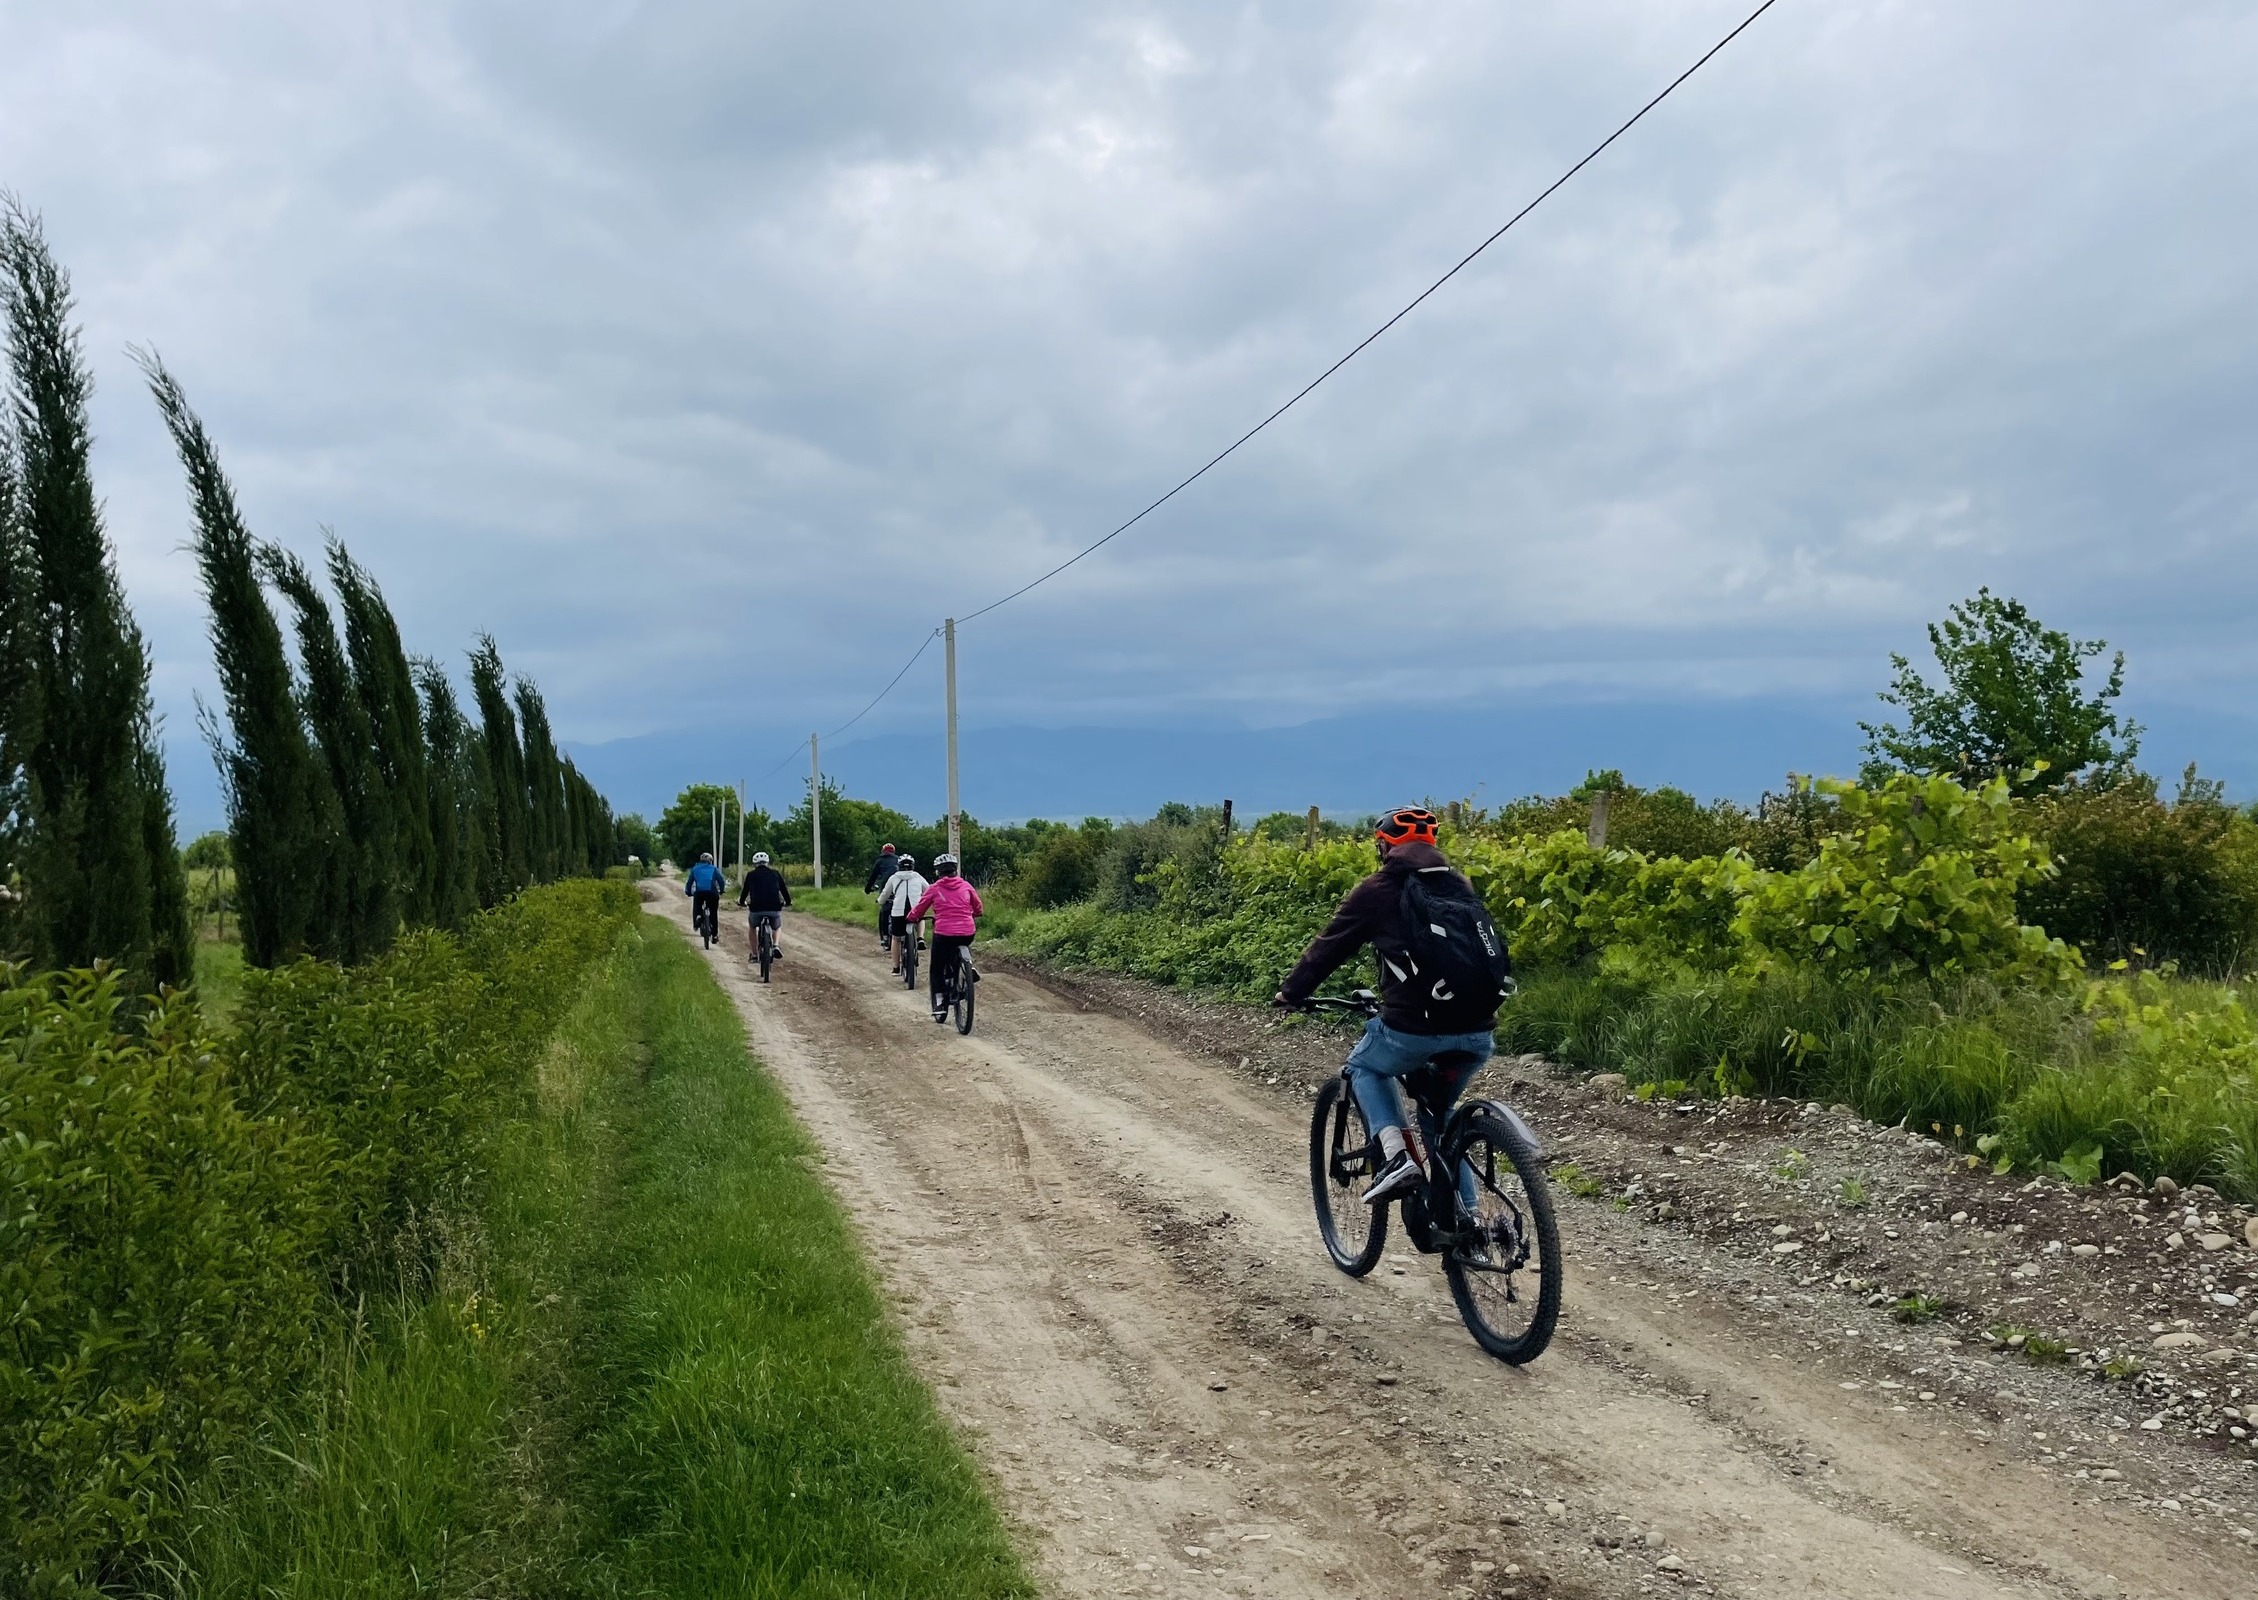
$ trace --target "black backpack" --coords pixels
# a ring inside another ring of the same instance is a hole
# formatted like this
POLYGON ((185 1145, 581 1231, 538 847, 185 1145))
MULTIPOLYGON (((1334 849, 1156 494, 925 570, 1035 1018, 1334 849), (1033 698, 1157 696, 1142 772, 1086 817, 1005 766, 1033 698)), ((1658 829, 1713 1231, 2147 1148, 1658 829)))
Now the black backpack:
POLYGON ((1398 912, 1410 971, 1402 983, 1407 997, 1419 1005, 1427 1020, 1449 1031, 1469 1031, 1482 1027, 1496 1014, 1511 967, 1507 946, 1481 900, 1464 880, 1446 868, 1406 874, 1398 912))

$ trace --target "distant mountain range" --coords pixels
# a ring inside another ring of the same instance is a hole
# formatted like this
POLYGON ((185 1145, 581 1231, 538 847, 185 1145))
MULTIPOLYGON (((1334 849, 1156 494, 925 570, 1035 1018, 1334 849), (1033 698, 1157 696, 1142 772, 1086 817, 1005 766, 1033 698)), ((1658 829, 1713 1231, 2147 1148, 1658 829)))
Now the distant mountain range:
MULTIPOLYGON (((1562 793, 1592 769, 1616 767, 1642 788, 1671 784, 1705 799, 1725 796, 1750 804, 1793 771, 1849 775, 1858 763, 1857 722, 1873 705, 1751 699, 1730 701, 1518 704, 1459 710, 1424 709, 1333 718, 1282 727, 1022 726, 968 729, 961 735, 962 804, 983 820, 1144 816, 1169 800, 1211 803, 1231 798, 1242 817, 1318 805, 1333 816, 1356 815, 1415 798, 1467 798, 1491 806, 1528 793, 1562 793)), ((803 735, 748 720, 742 726, 661 732, 601 743, 567 743, 573 758, 619 811, 655 817, 688 782, 756 780, 803 735)), ((2190 759, 2244 802, 2258 796, 2258 717, 2153 704, 2135 712, 2146 725, 2141 764, 2173 783, 2190 759)), ((880 800, 923 820, 945 810, 942 736, 896 732, 825 746, 825 771, 854 795, 880 800)), ((211 756, 199 739, 175 737, 166 748, 183 839, 225 824, 211 756)), ((805 753, 753 787, 753 803, 781 813, 804 794, 805 753)))
MULTIPOLYGON (((1872 705, 1755 701, 1567 703, 1358 715, 1280 727, 1001 727, 964 730, 960 738, 962 804, 984 820, 1143 816, 1170 800, 1213 803, 1229 797, 1242 817, 1318 805, 1332 815, 1361 814, 1411 798, 1467 798, 1489 806, 1529 793, 1562 793, 1593 769, 1616 768, 1641 787, 1675 785, 1704 799, 1725 796, 1750 804, 1793 771, 1847 775, 1856 769, 1861 741, 1855 723, 1872 705)), ((573 758, 618 808, 654 816, 688 782, 753 780, 788 750, 798 734, 749 729, 651 735, 572 748, 573 758)), ((824 770, 852 794, 882 801, 923 819, 945 810, 943 739, 937 733, 883 733, 825 748, 824 770)), ((2143 764, 2173 780, 2191 758, 2245 800, 2258 793, 2258 719, 2150 706, 2143 764)), ((805 793, 805 755, 753 787, 753 803, 780 813, 805 793)))

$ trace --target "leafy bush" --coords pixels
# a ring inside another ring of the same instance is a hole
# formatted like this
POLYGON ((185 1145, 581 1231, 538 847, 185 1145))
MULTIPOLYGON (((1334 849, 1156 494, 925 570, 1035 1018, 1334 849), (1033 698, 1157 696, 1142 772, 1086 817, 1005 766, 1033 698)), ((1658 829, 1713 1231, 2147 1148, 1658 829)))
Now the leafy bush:
POLYGON ((1021 859, 1007 885, 1011 900, 1032 908, 1054 908, 1088 898, 1097 887, 1099 866, 1114 829, 1102 819, 1089 819, 1079 828, 1052 828, 1045 831, 1027 855, 1021 859))
POLYGON ((396 1274, 417 1247, 417 1218, 474 1181, 484 1140, 529 1074, 581 975, 637 913, 631 887, 572 879, 528 892, 472 920, 461 935, 415 934, 375 963, 348 971, 309 962, 247 976, 233 1031, 216 1037, 192 999, 170 995, 127 1007, 110 975, 4 973, 0 985, 0 1303, 8 1307, 10 1339, 0 1345, 0 1594, 75 1596, 129 1575, 167 1535, 177 1485, 247 1428, 305 1369, 337 1308, 373 1274, 396 1274))
POLYGON ((2074 785, 2022 805, 2020 823, 2047 843, 2058 862, 2058 873, 2023 890, 2025 917, 2104 960, 2174 961, 2191 970, 2223 975, 2245 965, 2258 942, 2258 823, 2227 806, 2190 768, 2176 803, 2162 801, 2153 780, 2143 776, 2109 786, 2074 785))
POLYGON ((1972 789, 1947 778, 1894 774, 1872 788, 1825 780, 1817 786, 1838 800, 1843 827, 1824 842, 1817 857, 1795 872, 1756 874, 1747 880, 1735 931, 1770 958, 1817 965, 1870 978, 1941 977, 1963 972, 2008 972, 2037 979, 2065 979, 2077 970, 2076 952, 2019 919, 2017 894, 2053 872, 2046 850, 2014 829, 2007 780, 1997 776, 1972 789))

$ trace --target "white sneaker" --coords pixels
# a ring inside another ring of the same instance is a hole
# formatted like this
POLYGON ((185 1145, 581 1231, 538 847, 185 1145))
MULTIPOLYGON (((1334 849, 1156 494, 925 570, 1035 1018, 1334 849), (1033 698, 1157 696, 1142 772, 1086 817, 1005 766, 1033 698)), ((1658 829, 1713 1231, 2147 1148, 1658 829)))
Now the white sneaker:
POLYGON ((1379 1204, 1414 1186, 1422 1175, 1420 1168, 1406 1151, 1398 1154, 1383 1168, 1365 1192, 1363 1199, 1367 1205, 1379 1204))

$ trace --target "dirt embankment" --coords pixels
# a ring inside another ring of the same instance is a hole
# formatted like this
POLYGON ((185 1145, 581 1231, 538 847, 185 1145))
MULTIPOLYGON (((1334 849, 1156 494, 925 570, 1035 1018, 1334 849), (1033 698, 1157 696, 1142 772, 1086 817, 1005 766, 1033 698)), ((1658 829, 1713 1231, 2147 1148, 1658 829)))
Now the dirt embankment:
MULTIPOLYGON (((795 918, 773 986, 749 980, 740 929, 713 956, 761 1054, 792 1094, 899 1305, 913 1348, 1023 1527, 1052 1588, 1068 1594, 1509 1596, 1650 1594, 2239 1596, 2250 1592, 2258 1476, 2236 1438, 2254 1331, 2206 1294, 2243 1298, 2255 1256, 2239 1243, 2208 1251, 2179 1208, 2018 1188, 1824 1109, 1750 1105, 1690 1110, 1605 1104, 1516 1062, 1491 1073, 1554 1140, 1587 1196, 1561 1198, 1570 1270, 1561 1338, 1530 1369, 1504 1369, 1472 1347, 1432 1262, 1401 1250, 1363 1283, 1334 1273, 1313 1237, 1305 1171, 1308 1092, 1338 1060, 1339 1038, 1116 981, 990 969, 973 1038, 934 1027, 860 931, 795 918), (2136 1345, 2144 1376, 2105 1376, 2136 1345), (1993 1349, 1991 1326, 2023 1341, 1993 1349)), ((2224 1232, 2232 1216, 2198 1199, 2198 1226, 2224 1232)))

